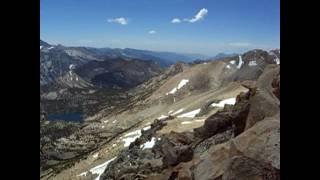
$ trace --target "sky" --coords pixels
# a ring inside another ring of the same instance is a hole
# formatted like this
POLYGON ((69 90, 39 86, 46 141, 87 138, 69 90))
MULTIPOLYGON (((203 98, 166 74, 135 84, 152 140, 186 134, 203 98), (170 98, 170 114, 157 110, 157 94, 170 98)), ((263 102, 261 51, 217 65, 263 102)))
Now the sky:
POLYGON ((228 53, 241 53, 251 49, 258 48, 268 50, 276 48, 280 48, 280 0, 40 0, 40 38, 45 41, 51 44, 61 44, 67 46, 78 46, 143 49, 157 51, 164 51, 186 53, 197 53, 207 55, 214 55, 221 52, 228 53))

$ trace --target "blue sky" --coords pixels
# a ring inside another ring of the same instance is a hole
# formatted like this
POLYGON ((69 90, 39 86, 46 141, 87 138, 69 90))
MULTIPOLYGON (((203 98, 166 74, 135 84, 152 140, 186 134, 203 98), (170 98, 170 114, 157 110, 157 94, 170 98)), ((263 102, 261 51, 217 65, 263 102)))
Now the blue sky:
POLYGON ((223 52, 229 53, 233 52, 240 53, 253 48, 271 49, 280 47, 280 4, 279 0, 41 0, 40 9, 40 38, 43 40, 53 44, 61 44, 69 46, 88 46, 95 47, 130 48, 189 53, 199 53, 209 55, 215 55, 216 53, 223 52))

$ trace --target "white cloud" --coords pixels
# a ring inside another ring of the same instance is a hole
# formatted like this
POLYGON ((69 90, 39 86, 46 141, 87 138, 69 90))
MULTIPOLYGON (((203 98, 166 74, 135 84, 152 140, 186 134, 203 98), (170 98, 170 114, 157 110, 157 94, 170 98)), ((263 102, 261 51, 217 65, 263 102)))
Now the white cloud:
POLYGON ((171 23, 180 23, 182 21, 178 18, 173 18, 175 19, 172 19, 171 23))
POLYGON ((252 46, 252 44, 251 43, 243 42, 232 42, 234 43, 229 43, 229 46, 238 47, 245 47, 252 46))
POLYGON ((128 19, 127 19, 123 17, 119 17, 121 18, 108 19, 108 22, 111 23, 117 23, 123 25, 127 25, 128 23, 128 19))
POLYGON ((151 30, 147 33, 151 34, 155 34, 158 33, 154 30, 151 30))
POLYGON ((204 19, 204 17, 208 14, 208 10, 204 8, 203 8, 191 19, 187 19, 187 18, 183 20, 185 21, 189 21, 187 22, 193 23, 198 21, 204 19))

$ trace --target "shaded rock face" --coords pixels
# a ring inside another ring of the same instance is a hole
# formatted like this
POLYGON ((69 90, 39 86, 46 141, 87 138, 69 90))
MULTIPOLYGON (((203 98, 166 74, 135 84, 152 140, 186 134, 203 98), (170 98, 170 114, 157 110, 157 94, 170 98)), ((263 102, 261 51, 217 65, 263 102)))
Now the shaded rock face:
MULTIPOLYGON (((243 63, 240 69, 233 74, 230 78, 232 80, 240 81, 249 80, 257 80, 267 66, 271 64, 275 65, 276 63, 276 58, 280 59, 280 56, 276 56, 266 51, 261 50, 259 49, 255 49, 257 50, 252 50, 247 52, 242 55, 241 56, 243 63)), ((233 59, 237 59, 237 63, 239 63, 240 59, 239 57, 237 57, 233 59)), ((271 52, 275 52, 277 51, 273 51, 271 52)))
POLYGON ((126 89, 131 88, 143 82, 160 73, 161 69, 160 66, 150 61, 139 60, 135 59, 131 60, 127 60, 120 58, 115 59, 107 59, 103 61, 92 61, 85 64, 81 66, 75 70, 78 75, 98 87, 111 88, 115 88, 126 89))
MULTIPOLYGON (((273 82, 279 77, 278 81, 280 82, 280 76, 278 76, 280 72, 280 70, 279 66, 275 65, 271 65, 267 66, 264 72, 259 78, 257 81, 256 86, 257 90, 255 96, 252 97, 250 101, 252 107, 249 112, 246 124, 246 129, 250 128, 251 127, 257 122, 265 118, 266 117, 270 117, 276 114, 280 111, 280 99, 275 95, 273 91, 275 91, 272 85, 276 83, 273 82)), ((280 89, 278 92, 278 96, 280 97, 280 89)))
POLYGON ((238 101, 234 107, 230 107, 226 106, 225 107, 222 111, 220 111, 206 119, 204 125, 201 127, 194 129, 194 132, 195 136, 202 138, 207 138, 212 136, 218 133, 220 133, 233 128, 234 130, 235 135, 237 135, 241 133, 244 129, 245 125, 245 120, 247 117, 249 111, 250 105, 248 100, 249 96, 249 93, 245 94, 242 94, 238 97, 238 101))
POLYGON ((230 162, 227 167, 227 170, 222 177, 222 180, 280 180, 280 170, 273 167, 268 164, 263 163, 246 157, 240 156, 234 156, 230 161, 230 162))
POLYGON ((163 156, 163 163, 164 167, 174 166, 181 162, 186 162, 191 160, 193 156, 193 150, 191 146, 189 146, 193 141, 193 139, 192 134, 185 133, 183 134, 171 132, 168 136, 169 137, 164 137, 163 141, 161 142, 160 151, 163 156))
POLYGON ((273 89, 273 93, 280 101, 280 74, 275 78, 274 79, 272 83, 272 88, 275 88, 273 89))

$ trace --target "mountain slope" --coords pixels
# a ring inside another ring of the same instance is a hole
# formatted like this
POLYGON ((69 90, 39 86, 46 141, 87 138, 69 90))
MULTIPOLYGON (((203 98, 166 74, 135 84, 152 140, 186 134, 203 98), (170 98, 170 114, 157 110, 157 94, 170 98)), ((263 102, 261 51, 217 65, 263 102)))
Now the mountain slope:
MULTIPOLYGON (((257 176, 266 173, 270 173, 276 177, 279 170, 277 157, 278 153, 277 146, 270 156, 263 149, 272 147, 272 143, 277 144, 278 120, 280 89, 280 69, 275 56, 271 52, 253 50, 238 56, 215 61, 198 64, 187 64, 181 63, 174 65, 142 84, 126 92, 128 96, 109 107, 102 110, 86 119, 81 130, 55 140, 58 154, 63 157, 68 154, 71 150, 81 155, 81 160, 75 163, 73 158, 66 158, 58 161, 59 165, 51 165, 52 172, 47 169, 41 170, 51 175, 44 175, 42 179, 54 174, 56 179, 68 178, 73 179, 95 179, 99 174, 102 179, 119 179, 124 176, 130 179, 138 178, 149 179, 164 179, 189 177, 194 176, 198 179, 229 177, 235 176, 234 173, 239 173, 242 178, 241 168, 250 171, 254 166, 259 167, 257 176), (251 160, 242 157, 233 162, 250 163, 245 166, 238 166, 233 172, 229 164, 224 163, 234 159, 233 148, 248 155, 251 160), (264 65, 259 66, 263 71, 252 76, 250 71, 247 76, 242 68, 250 68, 255 72, 258 65, 253 65, 253 59, 264 65), (251 152, 246 143, 247 139, 255 149, 251 152), (272 139, 264 147, 259 138, 263 140, 272 139), (85 147, 86 153, 82 152, 80 147, 85 147), (254 155, 261 151, 261 157, 254 155), (236 146, 228 145, 234 141, 236 146), (265 127, 270 127, 271 131, 267 131, 265 127), (101 166, 101 171, 95 171, 101 166), (271 166, 265 163, 272 162, 271 166)), ((47 146, 42 150, 45 155, 54 147, 47 146)), ((47 165, 50 158, 42 160, 47 165)))

